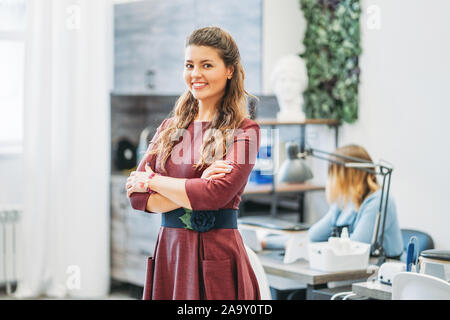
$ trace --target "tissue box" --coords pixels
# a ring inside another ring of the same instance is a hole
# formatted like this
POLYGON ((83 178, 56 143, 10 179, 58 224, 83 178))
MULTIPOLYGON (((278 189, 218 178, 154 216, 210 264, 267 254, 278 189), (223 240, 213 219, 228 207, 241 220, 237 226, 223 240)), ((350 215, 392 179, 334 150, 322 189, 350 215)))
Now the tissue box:
POLYGON ((370 244, 355 241, 351 241, 349 253, 344 254, 332 249, 329 242, 310 242, 308 245, 308 252, 310 268, 322 271, 330 272, 356 270, 367 269, 369 262, 370 248, 370 244))

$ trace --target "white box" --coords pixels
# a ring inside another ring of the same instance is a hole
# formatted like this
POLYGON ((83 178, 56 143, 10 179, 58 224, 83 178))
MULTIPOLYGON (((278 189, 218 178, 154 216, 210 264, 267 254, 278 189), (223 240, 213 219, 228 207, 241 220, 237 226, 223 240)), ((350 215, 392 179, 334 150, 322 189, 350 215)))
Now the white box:
POLYGON ((350 241, 350 253, 342 254, 332 249, 329 242, 310 242, 308 245, 308 252, 310 268, 327 272, 333 272, 355 270, 359 270, 368 268, 370 251, 370 244, 354 241, 350 241))

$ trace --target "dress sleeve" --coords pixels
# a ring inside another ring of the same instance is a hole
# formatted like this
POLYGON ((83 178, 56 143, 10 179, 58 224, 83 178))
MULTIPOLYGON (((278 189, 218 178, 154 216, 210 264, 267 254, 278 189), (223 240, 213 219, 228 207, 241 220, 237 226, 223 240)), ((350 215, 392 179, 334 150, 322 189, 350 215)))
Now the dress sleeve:
POLYGON ((224 208, 237 194, 246 185, 249 176, 255 164, 260 142, 260 126, 252 120, 250 124, 244 128, 238 129, 234 136, 232 144, 224 159, 232 162, 233 169, 223 177, 211 180, 200 178, 187 179, 185 183, 186 192, 192 208, 192 210, 216 210, 224 208))
MULTIPOLYGON (((149 193, 133 193, 130 197, 130 202, 132 207, 136 210, 147 212, 150 212, 146 210, 148 200, 151 194, 156 193, 154 190, 149 193)), ((156 161, 157 154, 152 154, 142 159, 139 164, 137 170, 138 171, 145 172, 145 163, 150 161, 150 166, 153 171, 155 171, 156 161)), ((149 144, 147 151, 150 151, 153 147, 156 140, 161 131, 165 128, 168 119, 165 119, 157 129, 155 134, 149 144)))

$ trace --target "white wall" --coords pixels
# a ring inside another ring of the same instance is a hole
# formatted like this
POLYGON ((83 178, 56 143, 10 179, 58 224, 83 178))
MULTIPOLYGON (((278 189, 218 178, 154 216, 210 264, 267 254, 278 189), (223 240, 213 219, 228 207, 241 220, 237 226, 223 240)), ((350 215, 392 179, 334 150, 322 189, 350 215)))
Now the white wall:
MULTIPOLYGON (((450 217, 446 199, 450 174, 447 161, 450 157, 450 148, 447 140, 450 135, 450 127, 447 123, 450 118, 450 41, 450 21, 447 16, 450 11, 450 2, 446 0, 436 0, 431 3, 418 0, 362 0, 361 37, 363 52, 360 62, 361 72, 359 119, 355 124, 342 126, 339 144, 357 143, 366 147, 375 160, 382 158, 394 164, 391 193, 396 200, 401 228, 414 228, 430 233, 437 248, 450 249, 450 217), (379 12, 380 23, 377 29, 375 12, 379 12)), ((285 5, 280 7, 280 1, 265 0, 266 17, 264 25, 264 76, 274 66, 275 56, 287 53, 298 53, 304 30, 304 18, 293 12, 298 0, 284 0, 285 5), (283 35, 278 34, 280 29, 287 30, 283 35)), ((310 221, 314 221, 324 213, 320 211, 319 195, 310 195, 308 203, 310 221)), ((333 134, 322 128, 314 128, 315 136, 312 142, 321 145, 329 144, 333 134)), ((265 77, 266 93, 271 92, 265 77)), ((324 176, 315 179, 318 183, 324 176)))
MULTIPOLYGON (((303 52, 304 46, 302 42, 306 28, 306 21, 300 8, 299 0, 263 0, 263 94, 268 95, 273 95, 273 87, 270 80, 271 74, 278 60, 285 55, 294 53, 298 54, 303 52)), ((324 150, 330 150, 334 149, 334 132, 326 126, 308 126, 306 131, 307 137, 307 142, 316 148, 324 150)), ((319 191, 305 194, 305 209, 307 222, 313 223, 319 219, 327 211, 328 207, 325 199, 324 192, 319 191)), ((314 184, 323 185, 326 178, 327 163, 323 161, 308 160, 307 161, 314 173, 314 177, 310 182, 314 184)), ((297 140, 299 129, 292 127, 279 127, 280 131, 280 140, 297 140)))
POLYGON ((304 30, 306 29, 306 21, 300 9, 299 0, 263 0, 263 63, 262 67, 263 79, 263 95, 273 94, 272 86, 270 82, 270 76, 274 66, 278 59, 287 54, 292 53, 301 53, 304 47, 302 43, 304 30))

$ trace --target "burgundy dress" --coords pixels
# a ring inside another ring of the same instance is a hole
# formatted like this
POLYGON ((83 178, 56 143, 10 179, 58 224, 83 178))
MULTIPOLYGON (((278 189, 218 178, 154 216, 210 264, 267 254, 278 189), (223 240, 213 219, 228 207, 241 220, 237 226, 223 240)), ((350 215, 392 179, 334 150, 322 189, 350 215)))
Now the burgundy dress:
MULTIPOLYGON (((260 299, 260 295, 257 280, 250 263, 238 229, 212 229, 207 232, 200 232, 179 228, 161 227, 159 233, 153 257, 148 260, 147 271, 143 299, 162 299, 166 300, 177 299, 260 299)), ((203 135, 211 122, 193 121, 175 146, 165 165, 167 174, 161 172, 160 156, 152 155, 140 162, 137 171, 144 171, 144 161, 149 161, 153 172, 176 178, 187 178, 185 188, 193 210, 217 210, 223 208, 238 209, 242 194, 255 163, 260 141, 260 126, 254 121, 245 118, 235 135, 233 142, 224 159, 232 161, 233 170, 221 178, 210 180, 200 178, 203 171, 197 170, 191 166, 199 159, 203 135)), ((133 193, 130 198, 133 208, 147 212, 146 205, 150 193, 133 193)), ((163 120, 149 146, 151 149, 157 136, 173 118, 163 120)))

